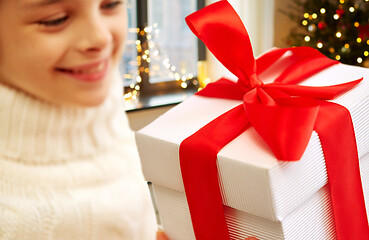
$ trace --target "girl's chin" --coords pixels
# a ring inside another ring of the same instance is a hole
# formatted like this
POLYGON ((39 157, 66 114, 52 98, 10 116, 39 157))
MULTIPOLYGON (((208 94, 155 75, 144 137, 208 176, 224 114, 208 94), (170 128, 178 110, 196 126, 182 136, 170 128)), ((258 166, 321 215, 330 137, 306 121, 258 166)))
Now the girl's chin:
POLYGON ((73 95, 56 97, 52 98, 49 96, 43 98, 45 101, 55 105, 61 106, 72 107, 96 107, 100 105, 105 101, 107 97, 109 92, 108 89, 100 89, 100 91, 96 92, 84 92, 74 93, 73 95))
POLYGON ((104 102, 107 97, 107 93, 105 94, 100 94, 98 95, 96 94, 92 96, 83 98, 84 97, 79 97, 76 99, 68 99, 68 101, 64 102, 63 106, 64 105, 78 107, 95 107, 100 106, 104 102))
POLYGON ((80 88, 74 88, 73 87, 74 91, 70 91, 67 95, 61 96, 59 103, 59 105, 63 105, 81 107, 95 107, 101 105, 105 100, 109 94, 112 86, 112 77, 110 73, 101 81, 97 83, 93 84, 87 84, 87 88, 85 85, 80 86, 80 88))

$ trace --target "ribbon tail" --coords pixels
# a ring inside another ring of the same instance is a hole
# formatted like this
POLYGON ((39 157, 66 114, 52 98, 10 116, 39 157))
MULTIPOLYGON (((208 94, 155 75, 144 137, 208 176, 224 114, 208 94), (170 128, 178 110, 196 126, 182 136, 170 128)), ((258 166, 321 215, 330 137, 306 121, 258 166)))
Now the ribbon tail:
POLYGON ((320 56, 322 57, 308 58, 292 61, 295 62, 285 69, 279 77, 275 79, 274 83, 296 84, 313 75, 331 66, 340 63, 330 59, 324 56, 320 56))
POLYGON ((226 240, 230 239, 223 209, 221 191, 219 185, 217 165, 217 154, 219 150, 247 129, 250 126, 245 116, 243 105, 239 105, 214 120, 194 134, 186 139, 181 143, 179 152, 180 156, 180 163, 182 176, 195 235, 197 240, 226 240))
MULTIPOLYGON (((284 55, 286 52, 290 52, 292 56, 293 56, 295 61, 298 61, 310 59, 320 59, 325 58, 325 63, 329 65, 329 61, 331 65, 339 63, 338 61, 332 60, 326 57, 316 49, 309 47, 293 47, 289 48, 280 48, 282 49, 276 48, 272 49, 262 55, 256 59, 257 69, 257 74, 260 74, 266 70, 271 65, 284 55)), ((315 65, 313 69, 317 67, 321 67, 320 66, 316 66, 315 65)), ((289 83, 291 82, 285 81, 283 82, 285 83, 289 83)))
POLYGON ((343 93, 351 89, 361 82, 364 78, 360 78, 360 79, 353 81, 341 84, 329 86, 320 87, 308 86, 296 85, 274 84, 266 84, 262 87, 267 90, 272 89, 277 89, 291 96, 299 96, 325 100, 331 100, 343 93))
POLYGON ((328 180, 331 193, 333 210, 337 235, 338 240, 344 240, 369 239, 369 230, 362 187, 361 182, 358 155, 354 131, 349 111, 345 108, 337 104, 329 102, 321 102, 320 109, 315 128, 319 135, 321 141, 326 162, 328 176, 328 180))

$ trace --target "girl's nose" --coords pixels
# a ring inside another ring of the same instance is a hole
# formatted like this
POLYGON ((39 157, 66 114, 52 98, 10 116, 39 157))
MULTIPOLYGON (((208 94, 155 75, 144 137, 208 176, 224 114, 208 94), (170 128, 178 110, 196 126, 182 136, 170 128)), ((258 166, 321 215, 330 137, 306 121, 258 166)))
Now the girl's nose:
POLYGON ((109 28, 109 24, 105 21, 103 17, 95 17, 88 20, 85 20, 83 25, 82 23, 80 27, 80 32, 81 33, 77 34, 80 38, 78 46, 79 50, 86 53, 97 53, 102 51, 108 48, 112 42, 113 38, 112 33, 109 28))

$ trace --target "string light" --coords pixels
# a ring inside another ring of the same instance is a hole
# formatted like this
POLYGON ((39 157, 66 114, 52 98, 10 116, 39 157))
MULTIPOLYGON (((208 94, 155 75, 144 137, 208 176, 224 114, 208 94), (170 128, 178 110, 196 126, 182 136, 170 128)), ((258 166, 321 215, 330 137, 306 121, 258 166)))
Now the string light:
POLYGON ((307 20, 303 20, 302 23, 302 25, 306 26, 308 23, 308 21, 307 20))
POLYGON ((360 57, 358 57, 357 60, 358 63, 362 63, 363 59, 360 57))
POLYGON ((344 0, 340 0, 340 2, 342 5, 345 1, 344 0))
POLYGON ((179 73, 175 73, 174 76, 175 80, 179 81, 181 78, 180 74, 179 73))
POLYGON ((340 55, 337 55, 336 54, 335 59, 339 61, 341 58, 341 56, 340 55))
POLYGON ((342 36, 341 32, 337 32, 336 35, 337 38, 340 38, 342 36))
POLYGON ((367 56, 365 57, 369 56, 369 52, 368 51, 364 51, 364 56, 367 56))
POLYGON ((343 46, 348 49, 350 47, 348 43, 347 43, 343 46))
POLYGON ((308 29, 311 33, 312 32, 315 31, 316 27, 316 26, 317 25, 313 24, 309 26, 308 29))
POLYGON ((336 21, 337 20, 339 19, 339 15, 338 14, 334 14, 333 17, 336 21))
MULTIPOLYGON (((194 77, 193 74, 187 74, 187 70, 183 68, 179 71, 178 71, 176 66, 172 65, 168 57, 165 57, 161 62, 165 68, 169 71, 169 76, 177 81, 182 81, 181 86, 183 88, 187 88, 188 86, 187 80, 193 80, 194 77)), ((153 57, 158 58, 161 54, 160 55, 160 50, 154 42, 155 41, 150 41, 149 44, 150 49, 151 47, 151 52, 153 52, 153 57)), ((159 35, 159 31, 158 26, 155 22, 152 26, 149 26, 147 30, 150 32, 154 32, 155 34, 159 35)), ((151 33, 147 35, 148 39, 152 39, 151 33)), ((150 57, 147 60, 151 61, 150 57)))
POLYGON ((310 15, 308 13, 304 13, 304 18, 309 18, 310 15))
POLYGON ((335 49, 332 47, 330 47, 329 50, 332 54, 333 53, 335 52, 335 49))
POLYGON ((323 47, 323 43, 322 42, 318 42, 317 45, 318 48, 322 48, 323 47))
POLYGON ((185 82, 182 82, 181 85, 182 88, 187 88, 188 86, 189 85, 185 82))
POLYGON ((149 41, 149 48, 152 49, 156 46, 155 45, 154 41, 150 40, 152 41, 149 41))
POLYGON ((326 11, 325 8, 321 8, 320 11, 321 14, 325 14, 326 11))
POLYGON ((317 14, 315 13, 314 13, 311 15, 313 19, 316 19, 317 18, 317 14))
POLYGON ((355 22, 354 25, 355 27, 359 27, 360 24, 357 22, 355 22))
POLYGON ((131 99, 133 95, 132 92, 127 92, 129 93, 124 94, 124 98, 127 99, 131 99))
MULTIPOLYGON (((140 84, 142 81, 142 79, 139 72, 148 74, 150 71, 149 67, 144 67, 142 64, 143 61, 149 63, 153 60, 149 57, 151 56, 158 59, 162 57, 160 53, 160 48, 150 39, 153 39, 153 35, 150 33, 159 34, 158 26, 155 22, 152 26, 148 26, 143 29, 142 30, 138 28, 134 30, 130 29, 129 31, 137 33, 142 36, 145 36, 148 41, 148 45, 149 49, 147 49, 143 52, 143 48, 142 43, 139 39, 135 41, 137 52, 142 54, 141 56, 137 56, 137 65, 140 66, 135 74, 125 74, 123 78, 130 79, 135 79, 137 83, 133 83, 128 87, 132 90, 124 94, 125 100, 129 99, 136 100, 138 96, 141 89, 140 84)), ((187 74, 186 69, 182 69, 178 73, 176 66, 171 64, 169 58, 165 57, 161 62, 164 66, 169 72, 168 75, 176 80, 181 82, 180 86, 183 88, 187 88, 188 86, 187 80, 193 80, 194 77, 193 74, 187 74)), ((160 71, 160 66, 153 65, 151 66, 151 71, 160 71)), ((195 84, 195 82, 192 83, 195 84)))
POLYGON ((349 10, 350 12, 354 12, 355 10, 355 8, 354 7, 350 7, 349 10))
POLYGON ((369 45, 369 40, 366 41, 367 45, 369 45))
POLYGON ((359 37, 356 39, 358 43, 361 43, 362 41, 363 40, 359 37))
POLYGON ((309 36, 305 36, 304 40, 307 42, 311 41, 310 40, 310 37, 309 36))

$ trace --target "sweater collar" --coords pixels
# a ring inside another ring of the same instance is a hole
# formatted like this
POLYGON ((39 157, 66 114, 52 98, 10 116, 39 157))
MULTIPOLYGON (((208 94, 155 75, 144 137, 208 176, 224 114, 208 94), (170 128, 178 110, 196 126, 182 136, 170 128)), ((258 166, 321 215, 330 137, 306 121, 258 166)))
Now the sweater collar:
POLYGON ((124 103, 122 95, 123 87, 120 78, 116 77, 114 83, 108 96, 100 106, 96 107, 62 107, 54 105, 32 97, 23 92, 8 87, 4 85, 0 84, 0 156, 9 160, 18 161, 22 162, 26 164, 39 163, 47 164, 68 161, 79 158, 90 157, 107 148, 123 135, 128 129, 128 124, 127 119, 124 113, 124 103))

